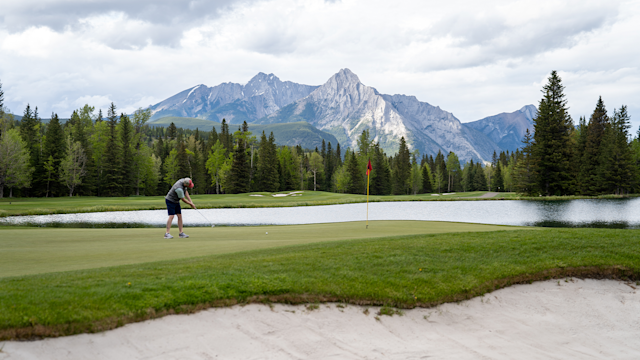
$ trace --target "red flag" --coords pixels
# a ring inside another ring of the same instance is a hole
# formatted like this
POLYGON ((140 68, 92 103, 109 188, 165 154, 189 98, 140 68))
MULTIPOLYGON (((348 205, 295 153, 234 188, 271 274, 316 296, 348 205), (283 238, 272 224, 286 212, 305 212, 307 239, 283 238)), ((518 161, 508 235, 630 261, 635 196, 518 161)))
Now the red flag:
POLYGON ((371 159, 369 159, 367 167, 366 175, 369 176, 369 175, 372 170, 372 166, 370 160, 371 159))

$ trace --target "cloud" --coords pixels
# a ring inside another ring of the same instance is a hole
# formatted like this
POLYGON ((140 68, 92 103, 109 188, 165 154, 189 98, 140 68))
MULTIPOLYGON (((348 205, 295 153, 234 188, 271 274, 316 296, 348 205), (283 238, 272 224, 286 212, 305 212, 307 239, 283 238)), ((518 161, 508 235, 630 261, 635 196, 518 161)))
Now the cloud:
POLYGON ((28 102, 48 115, 52 110, 67 118, 83 102, 104 109, 112 101, 123 111, 129 112, 162 100, 197 84, 216 85, 223 82, 245 83, 258 72, 273 73, 283 80, 312 85, 320 85, 341 68, 350 68, 366 84, 388 94, 408 94, 452 112, 464 122, 538 103, 541 87, 551 70, 559 70, 564 81, 572 116, 589 115, 598 96, 602 94, 609 110, 627 103, 633 120, 640 120, 640 109, 633 104, 640 94, 640 71, 637 61, 640 53, 640 3, 612 1, 488 0, 484 2, 456 0, 441 2, 410 0, 393 3, 383 0, 347 0, 328 2, 323 0, 187 1, 134 1, 26 0, 3 3, 4 18, 0 20, 0 76, 5 94, 5 104, 20 114, 28 102))
POLYGON ((112 40, 105 43, 115 48, 131 47, 136 48, 151 43, 169 46, 177 46, 183 32, 206 21, 218 18, 223 12, 237 5, 250 1, 214 0, 100 0, 93 1, 79 0, 22 0, 3 3, 3 14, 0 27, 11 33, 21 32, 32 27, 47 27, 57 32, 71 31, 86 32, 99 32, 103 34, 102 38, 112 40), (129 20, 131 25, 122 21, 129 20), (117 33, 115 40, 111 38, 117 33))

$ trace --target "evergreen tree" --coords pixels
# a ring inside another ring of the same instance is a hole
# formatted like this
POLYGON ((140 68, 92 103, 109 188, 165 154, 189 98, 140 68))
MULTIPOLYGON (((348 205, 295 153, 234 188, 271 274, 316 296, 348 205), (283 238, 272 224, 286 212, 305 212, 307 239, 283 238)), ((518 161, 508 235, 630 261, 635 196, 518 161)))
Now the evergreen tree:
POLYGON ((166 136, 167 139, 172 140, 176 139, 178 135, 178 133, 176 125, 175 125, 172 121, 167 129, 166 136))
POLYGON ((580 192, 585 195, 594 195, 599 193, 604 190, 599 173, 601 166, 601 158, 600 156, 602 140, 609 122, 606 109, 601 97, 600 97, 597 103, 586 130, 586 141, 583 155, 580 164, 579 182, 581 186, 580 192))
POLYGON ((46 196, 52 195, 53 196, 58 196, 64 194, 66 192, 58 177, 61 162, 66 155, 65 138, 64 133, 57 114, 53 114, 47 127, 43 152, 43 159, 48 160, 47 183, 48 183, 46 196))
POLYGON ((399 149, 394 162, 393 179, 393 194, 408 194, 409 187, 408 182, 410 176, 411 168, 411 160, 410 153, 406 144, 404 137, 401 137, 399 147, 399 149))
POLYGON ((533 144, 532 136, 527 128, 523 140, 524 145, 521 158, 517 163, 514 172, 514 186, 517 193, 528 195, 532 196, 536 188, 536 171, 535 160, 532 155, 532 142, 533 144))
POLYGON ((336 156, 335 161, 336 159, 335 166, 336 167, 342 165, 342 159, 340 146, 339 142, 336 146, 336 156))
POLYGON ((476 163, 475 168, 473 181, 474 187, 476 191, 486 191, 487 189, 487 180, 484 172, 481 163, 476 163))
POLYGON ((263 131, 260 142, 258 156, 257 172, 256 177, 258 191, 275 192, 279 190, 279 163, 277 159, 275 140, 272 131, 268 139, 263 131))
POLYGON ((498 162, 495 166, 493 176, 492 175, 491 191, 495 191, 499 192, 504 191, 504 187, 502 171, 503 166, 501 162, 499 160, 498 162))
POLYGON ((370 194, 375 195, 386 195, 391 194, 392 190, 391 177, 391 171, 385 155, 383 151, 380 147, 379 143, 377 143, 372 146, 370 153, 372 157, 372 168, 370 188, 370 194))
POLYGON ((355 152, 349 150, 348 154, 345 154, 345 160, 346 170, 349 176, 350 180, 349 184, 346 191, 347 193, 356 194, 363 194, 364 185, 362 181, 362 176, 360 172, 359 164, 355 152))
POLYGON ((115 104, 111 103, 108 113, 108 119, 107 123, 108 127, 108 136, 106 140, 106 146, 104 156, 103 172, 104 174, 104 183, 102 196, 120 196, 122 192, 122 185, 121 150, 120 143, 117 132, 118 118, 115 104))
POLYGON ((178 142, 176 158, 177 164, 177 176, 176 180, 187 177, 192 178, 192 175, 189 166, 188 156, 186 147, 184 141, 180 141, 178 142))
POLYGON ((543 88, 543 97, 539 103, 537 116, 533 119, 535 131, 532 147, 532 153, 537 169, 537 186, 540 192, 545 195, 563 195, 572 193, 573 189, 575 176, 572 172, 573 150, 571 143, 572 120, 568 112, 567 102, 563 93, 564 87, 556 71, 552 71, 547 83, 543 88))
POLYGON ((422 192, 428 194, 433 192, 433 187, 431 181, 431 176, 428 164, 425 160, 425 164, 421 167, 422 169, 422 192))
MULTIPOLYGON (((439 151, 434 161, 434 166, 435 170, 433 174, 434 174, 434 188, 438 193, 442 193, 447 187, 447 172, 445 160, 444 155, 439 151)), ((483 187, 486 188, 486 185, 483 187)))
MULTIPOLYGON (((20 134, 27 147, 29 154, 29 164, 30 168, 34 169, 33 180, 33 184, 35 185, 39 184, 42 176, 41 160, 41 142, 42 138, 40 134, 41 123, 37 117, 37 113, 32 112, 28 103, 20 123, 20 134)), ((33 188, 34 191, 37 195, 37 187, 33 188)), ((32 193, 28 191, 27 194, 32 193)))
MULTIPOLYGON (((587 140, 588 129, 585 116, 581 116, 579 119, 579 123, 576 128, 575 135, 575 144, 576 148, 575 153, 576 158, 580 163, 584 156, 587 140)), ((576 192, 582 192, 585 186, 583 182, 583 176, 585 175, 581 169, 581 165, 577 163, 577 167, 576 192)))
POLYGON ((472 191, 476 191, 473 187, 473 183, 474 167, 473 159, 470 160, 470 161, 465 164, 463 169, 462 172, 462 176, 461 183, 464 192, 472 191))
POLYGON ((331 180, 333 175, 334 169, 334 156, 332 148, 331 142, 328 142, 325 160, 324 162, 325 166, 324 175, 324 184, 326 184, 326 190, 329 191, 331 190, 331 180))
POLYGON ((120 119, 120 138, 122 147, 121 168, 122 190, 122 194, 127 197, 133 193, 133 162, 134 164, 132 143, 133 137, 133 127, 129 117, 124 114, 121 114, 120 119))
POLYGON ((227 191, 229 193, 244 193, 249 192, 249 166, 243 137, 237 139, 238 143, 234 150, 230 173, 229 184, 227 191))
POLYGON ((601 142, 600 161, 598 172, 601 188, 605 193, 625 194, 630 192, 634 180, 636 176, 637 168, 634 163, 632 151, 628 141, 629 135, 629 118, 626 106, 622 106, 619 110, 614 110, 614 115, 610 123, 606 128, 601 142))
POLYGON ((227 152, 231 152, 233 149, 232 145, 233 143, 231 133, 230 135, 228 124, 224 118, 223 119, 221 125, 221 129, 220 138, 223 146, 227 152))

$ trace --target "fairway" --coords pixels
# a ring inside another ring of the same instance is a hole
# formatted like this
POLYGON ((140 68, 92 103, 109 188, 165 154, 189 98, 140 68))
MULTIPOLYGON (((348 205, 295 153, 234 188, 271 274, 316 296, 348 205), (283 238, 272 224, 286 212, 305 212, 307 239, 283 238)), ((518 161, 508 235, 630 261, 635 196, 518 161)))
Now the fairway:
POLYGON ((163 239, 164 229, 153 228, 111 229, 8 228, 0 228, 0 277, 6 277, 114 266, 228 253, 319 242, 411 235, 525 229, 519 227, 443 222, 407 221, 371 221, 367 230, 364 222, 280 226, 193 228, 184 229, 191 238, 163 239))

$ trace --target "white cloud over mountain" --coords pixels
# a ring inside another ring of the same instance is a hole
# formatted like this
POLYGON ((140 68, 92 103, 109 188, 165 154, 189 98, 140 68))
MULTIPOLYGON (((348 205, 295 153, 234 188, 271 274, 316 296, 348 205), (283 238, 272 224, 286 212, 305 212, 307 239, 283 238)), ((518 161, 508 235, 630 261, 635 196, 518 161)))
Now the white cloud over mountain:
POLYGON ((27 0, 2 3, 0 14, 0 77, 5 93, 5 103, 14 113, 21 113, 27 103, 38 106, 42 115, 55 111, 65 118, 85 99, 104 109, 104 99, 114 101, 123 112, 163 100, 180 90, 202 83, 212 85, 227 81, 244 83, 258 72, 275 73, 282 79, 300 83, 320 85, 338 69, 348 67, 383 93, 416 95, 418 99, 452 111, 465 122, 539 102, 541 88, 551 70, 558 70, 563 79, 573 116, 590 115, 600 94, 609 109, 626 104, 636 125, 640 123, 640 71, 637 60, 640 56, 640 5, 638 1, 410 1, 346 0, 329 2, 320 0, 234 1, 134 1, 27 0))

